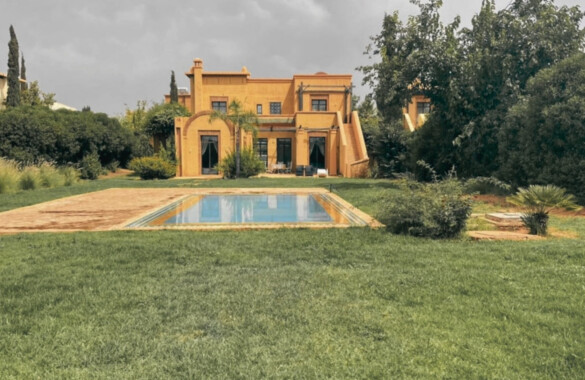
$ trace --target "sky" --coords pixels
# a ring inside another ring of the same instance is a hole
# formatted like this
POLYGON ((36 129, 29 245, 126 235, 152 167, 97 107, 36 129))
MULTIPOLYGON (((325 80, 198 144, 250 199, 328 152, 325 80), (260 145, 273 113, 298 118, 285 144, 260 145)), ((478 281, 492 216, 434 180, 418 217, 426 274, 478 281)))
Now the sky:
MULTIPOLYGON (((175 70, 178 87, 189 87, 185 73, 191 68, 194 58, 202 58, 206 71, 239 71, 245 65, 255 78, 289 78, 296 74, 311 74, 321 71, 334 74, 352 74, 356 94, 363 98, 370 90, 361 84, 362 77, 355 67, 372 63, 363 53, 371 38, 380 32, 384 15, 398 11, 402 19, 417 13, 417 7, 404 0, 142 0, 0 0, 0 72, 7 73, 9 27, 13 24, 25 61, 27 80, 38 80, 42 91, 56 94, 56 101, 79 109, 88 105, 95 112, 105 112, 112 116, 122 115, 126 107, 135 108, 137 101, 161 102, 165 93, 169 92, 171 70, 175 70)), ((457 15, 461 16, 463 25, 469 25, 472 16, 480 10, 481 0, 444 0, 442 11, 443 22, 448 23, 457 15)), ((579 5, 583 0, 556 0, 557 5, 579 5)), ((503 9, 511 0, 496 0, 496 9, 503 9)))

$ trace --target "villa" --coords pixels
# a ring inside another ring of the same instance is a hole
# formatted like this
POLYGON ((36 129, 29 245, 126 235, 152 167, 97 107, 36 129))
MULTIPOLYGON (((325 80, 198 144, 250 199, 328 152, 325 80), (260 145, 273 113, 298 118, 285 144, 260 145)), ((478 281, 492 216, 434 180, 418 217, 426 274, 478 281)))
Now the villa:
MULTIPOLYGON (((229 103, 234 100, 241 101, 244 109, 255 112, 258 117, 258 133, 255 139, 250 133, 241 133, 241 146, 254 146, 269 171, 299 173, 308 166, 312 169, 325 169, 329 175, 349 177, 357 177, 365 174, 369 162, 358 114, 351 106, 352 75, 329 74, 321 72, 309 75, 299 74, 287 79, 263 78, 253 78, 245 66, 238 72, 204 71, 202 59, 195 59, 192 67, 186 74, 190 81, 190 91, 180 91, 179 103, 185 106, 193 116, 175 119, 175 132, 176 154, 178 162, 177 176, 186 177, 217 174, 216 164, 235 149, 235 134, 232 126, 219 119, 210 122, 210 115, 213 110, 227 112, 229 103)), ((168 103, 171 98, 166 94, 165 98, 168 103)))

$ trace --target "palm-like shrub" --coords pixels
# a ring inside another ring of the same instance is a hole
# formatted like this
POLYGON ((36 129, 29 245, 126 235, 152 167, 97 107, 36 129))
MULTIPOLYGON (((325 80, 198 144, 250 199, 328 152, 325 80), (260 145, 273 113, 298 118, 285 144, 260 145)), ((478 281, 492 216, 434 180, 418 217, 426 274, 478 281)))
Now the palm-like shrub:
POLYGON ((552 209, 578 210, 582 207, 575 203, 575 199, 573 195, 567 194, 565 189, 552 185, 531 185, 527 188, 519 188, 516 194, 507 198, 508 202, 518 206, 522 207, 527 211, 522 215, 522 220, 531 233, 538 235, 545 236, 547 233, 549 213, 552 209))

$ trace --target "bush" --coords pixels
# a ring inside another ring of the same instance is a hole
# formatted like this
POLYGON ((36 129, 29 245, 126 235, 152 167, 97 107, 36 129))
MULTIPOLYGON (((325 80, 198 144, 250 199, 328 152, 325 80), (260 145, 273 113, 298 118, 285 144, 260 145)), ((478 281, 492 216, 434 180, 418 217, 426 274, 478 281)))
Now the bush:
POLYGON ((19 186, 19 179, 20 175, 18 165, 15 161, 0 158, 0 194, 13 192, 17 190, 19 186))
POLYGON ((81 178, 86 179, 93 180, 97 179, 102 172, 102 167, 98 155, 95 151, 91 153, 84 156, 80 163, 80 174, 81 178))
POLYGON ((505 195, 509 195, 512 187, 508 184, 494 177, 475 177, 467 180, 464 185, 465 192, 469 194, 475 193, 484 194, 505 195))
POLYGON ((20 174, 19 183, 19 188, 22 190, 34 190, 42 186, 42 180, 39 168, 34 166, 26 166, 20 174))
POLYGON ((423 184, 409 180, 404 182, 400 186, 401 190, 398 194, 393 193, 383 197, 377 217, 379 221, 385 224, 391 233, 434 238, 450 238, 458 236, 465 227, 467 220, 471 213, 471 199, 463 194, 463 187, 460 182, 454 179, 446 179, 446 180, 423 184))
POLYGON ((80 174, 78 170, 70 166, 66 166, 59 169, 59 171, 64 178, 64 186, 70 186, 78 182, 80 178, 80 174))
POLYGON ((55 187, 59 187, 64 186, 65 182, 65 178, 63 174, 56 168, 51 164, 46 162, 39 165, 39 173, 42 187, 52 188, 55 187))
POLYGON ((138 174, 141 179, 167 179, 176 175, 176 166, 167 160, 157 156, 134 158, 130 163, 129 168, 138 174))
POLYGON ((120 165, 120 164, 117 160, 113 160, 115 161, 112 161, 105 166, 105 169, 110 172, 116 172, 118 169, 120 165))
POLYGON ((14 192, 18 190, 33 190, 43 187, 50 188, 64 186, 69 186, 79 181, 79 172, 74 168, 69 166, 57 169, 53 164, 46 162, 36 165, 30 165, 23 168, 15 161, 0 158, 0 194, 14 192))
MULTIPOLYGON (((241 149, 240 156, 240 175, 245 178, 257 175, 266 169, 263 161, 259 157, 253 149, 245 147, 241 149)), ((222 173, 224 178, 235 178, 236 174, 236 156, 235 152, 231 152, 222 160, 218 163, 218 170, 222 173)))
POLYGON ((64 110, 53 111, 46 107, 19 106, 3 110, 0 114, 0 156, 15 160, 19 162, 34 162, 47 161, 62 165, 72 162, 79 163, 86 152, 94 151, 98 153, 102 166, 117 160, 121 166, 126 165, 136 144, 137 137, 129 130, 121 126, 118 120, 101 113, 68 111, 64 110))

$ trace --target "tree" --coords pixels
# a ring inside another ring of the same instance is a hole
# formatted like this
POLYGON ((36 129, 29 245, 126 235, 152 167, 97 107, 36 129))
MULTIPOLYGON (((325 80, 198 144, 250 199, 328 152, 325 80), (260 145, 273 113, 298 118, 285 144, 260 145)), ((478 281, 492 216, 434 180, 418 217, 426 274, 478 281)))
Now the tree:
POLYGON ((28 85, 26 81, 26 71, 24 55, 22 55, 21 58, 20 77, 24 82, 21 85, 21 92, 26 90, 28 87, 28 85))
POLYGON ((498 135, 499 147, 498 159, 500 166, 499 177, 517 186, 525 186, 529 184, 552 184, 563 187, 576 196, 581 201, 585 201, 585 54, 579 53, 547 69, 542 70, 527 84, 525 95, 517 104, 510 108, 498 135))
POLYGON ((145 132, 145 126, 147 111, 147 101, 143 100, 137 102, 136 109, 131 109, 126 106, 125 114, 119 117, 119 121, 122 127, 132 132, 134 136, 134 145, 132 149, 133 157, 138 157, 149 156, 154 153, 149 141, 149 137, 145 132))
POLYGON ((400 122, 387 122, 382 119, 375 105, 371 93, 364 98, 366 99, 357 106, 367 151, 370 158, 370 171, 372 176, 387 178, 391 177, 396 173, 404 171, 404 164, 406 152, 406 134, 400 122))
POLYGON ((49 107, 54 104, 55 93, 45 93, 40 90, 38 83, 38 81, 33 81, 30 85, 30 87, 24 89, 21 93, 21 105, 38 106, 44 106, 49 107))
MULTIPOLYGON (((167 104, 158 104, 153 106, 146 114, 144 122, 144 130, 147 135, 153 137, 155 140, 155 147, 157 143, 161 143, 165 150, 168 150, 167 141, 171 136, 174 136, 174 121, 176 117, 186 116, 190 115, 187 109, 178 103, 169 103, 167 104)), ((171 140, 170 144, 172 147, 173 143, 171 140)))
POLYGON ((173 70, 171 75, 170 90, 170 103, 178 103, 178 91, 175 79, 175 74, 173 70))
POLYGON ((255 113, 251 111, 245 111, 241 102, 235 99, 228 105, 228 112, 226 113, 214 110, 210 116, 209 122, 219 119, 233 126, 235 134, 236 146, 236 178, 240 178, 241 164, 240 166, 241 156, 240 130, 242 129, 247 132, 251 132, 255 135, 257 132, 258 119, 255 113))
POLYGON ((374 96, 377 107, 385 121, 393 122, 402 119, 402 109, 411 99, 413 95, 420 94, 430 98, 433 104, 443 101, 445 92, 448 88, 453 73, 457 71, 458 59, 458 49, 455 31, 459 24, 459 17, 445 27, 440 20, 439 10, 442 5, 442 0, 431 0, 427 2, 412 0, 410 1, 419 6, 420 14, 409 17, 407 24, 401 22, 398 12, 384 16, 381 34, 371 38, 373 43, 367 46, 365 54, 372 58, 378 55, 381 61, 370 65, 358 67, 364 74, 364 84, 369 84, 374 90, 374 96))
POLYGON ((8 87, 6 101, 6 107, 16 107, 20 105, 20 92, 21 90, 19 78, 20 73, 19 66, 19 47, 16 35, 12 24, 9 29, 10 33, 10 40, 8 45, 9 49, 8 60, 8 70, 7 77, 8 87))
POLYGON ((361 67, 366 82, 372 86, 378 108, 386 121, 397 122, 402 118, 401 107, 415 94, 421 94, 431 99, 433 109, 426 123, 414 133, 408 145, 410 169, 416 170, 416 162, 421 159, 429 163, 440 172, 447 172, 454 164, 463 176, 490 176, 498 171, 499 131, 508 111, 525 92, 528 81, 538 72, 578 52, 585 45, 585 31, 579 27, 584 14, 578 7, 556 7, 552 0, 515 0, 503 10, 496 12, 494 0, 483 0, 481 10, 474 17, 470 28, 459 28, 459 18, 446 26, 441 23, 439 13, 442 0, 412 0, 420 9, 419 14, 410 18, 406 24, 401 23, 397 13, 385 16, 381 33, 373 39, 373 45, 369 46, 367 52, 380 58, 380 62, 361 67))

